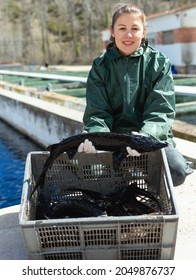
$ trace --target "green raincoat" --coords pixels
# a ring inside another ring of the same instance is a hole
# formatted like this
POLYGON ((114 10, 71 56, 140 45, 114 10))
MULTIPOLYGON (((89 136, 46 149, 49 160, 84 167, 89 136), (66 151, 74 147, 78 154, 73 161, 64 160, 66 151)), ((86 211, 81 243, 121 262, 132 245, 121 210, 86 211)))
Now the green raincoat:
POLYGON ((87 103, 83 119, 84 125, 84 129, 89 132, 108 132, 129 133, 136 131, 168 143, 174 145, 172 132, 171 128, 175 117, 175 97, 173 77, 172 77, 170 60, 157 50, 146 44, 141 46, 138 50, 131 55, 126 57, 121 54, 113 44, 103 55, 95 59, 88 77, 86 95, 87 103))

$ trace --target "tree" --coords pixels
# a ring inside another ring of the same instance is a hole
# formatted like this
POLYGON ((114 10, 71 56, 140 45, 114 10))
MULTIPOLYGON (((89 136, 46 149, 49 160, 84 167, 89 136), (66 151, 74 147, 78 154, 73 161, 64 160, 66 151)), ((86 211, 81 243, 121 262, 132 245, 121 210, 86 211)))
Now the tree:
MULTIPOLYGON (((111 23, 111 10, 114 4, 119 2, 119 0, 24 0, 0 0, 1 9, 0 10, 0 54, 1 62, 18 62, 29 63, 35 60, 39 63, 43 63, 46 59, 51 63, 91 63, 93 58, 100 53, 102 46, 101 35, 101 31, 109 27, 111 23)), ((177 7, 181 4, 195 3, 195 0, 181 1, 183 0, 157 0, 154 6, 154 0, 132 0, 132 2, 140 6, 144 10, 147 15, 177 7)))
POLYGON ((50 44, 48 28, 47 19, 47 14, 49 1, 47 0, 42 0, 37 3, 37 9, 36 9, 39 20, 40 21, 42 38, 41 51, 42 49, 44 61, 47 60, 51 61, 51 57, 50 44))

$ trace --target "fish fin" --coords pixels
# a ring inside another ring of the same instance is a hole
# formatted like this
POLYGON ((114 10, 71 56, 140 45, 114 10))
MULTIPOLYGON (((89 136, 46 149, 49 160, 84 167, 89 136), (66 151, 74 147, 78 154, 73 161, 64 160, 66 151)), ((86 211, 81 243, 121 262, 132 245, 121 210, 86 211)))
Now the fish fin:
POLYGON ((77 149, 75 149, 71 148, 71 149, 66 150, 66 152, 68 156, 69 159, 72 159, 75 155, 77 151, 77 149))

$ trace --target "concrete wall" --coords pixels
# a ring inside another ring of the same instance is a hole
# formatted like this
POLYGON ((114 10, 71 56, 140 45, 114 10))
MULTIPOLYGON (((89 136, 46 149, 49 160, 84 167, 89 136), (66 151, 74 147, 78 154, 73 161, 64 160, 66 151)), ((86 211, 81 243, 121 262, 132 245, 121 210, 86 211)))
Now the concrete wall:
POLYGON ((178 43, 165 45, 155 44, 154 47, 162 52, 167 56, 170 58, 172 64, 176 66, 185 66, 187 63, 192 65, 196 65, 196 42, 191 42, 193 43, 178 43))
POLYGON ((37 143, 44 147, 59 141, 71 135, 77 134, 82 132, 83 128, 82 120, 83 112, 71 109, 52 103, 16 93, 1 89, 0 92, 0 118, 8 123, 18 130, 23 134, 28 136, 37 143))
MULTIPOLYGON (((58 100, 58 94, 55 99, 53 98, 49 98, 51 93, 47 96, 49 101, 39 99, 39 97, 26 95, 26 92, 14 92, 0 87, 0 119, 5 121, 37 143, 45 147, 56 142, 58 142, 65 138, 75 134, 81 133, 83 129, 82 119, 85 106, 84 100, 74 99, 70 99, 66 97, 62 100, 58 100)), ((190 103, 177 104, 176 109, 177 113, 186 112, 193 112, 195 107, 195 102, 188 102, 190 103)), ((192 128, 185 132, 181 133, 181 138, 190 140, 195 142, 196 133, 194 125, 190 125, 192 128)), ((176 87, 176 93, 180 95, 189 92, 190 96, 195 94, 194 89, 190 87, 176 87)), ((173 126, 173 130, 175 134, 182 130, 182 126, 173 126)), ((186 122, 183 127, 187 127, 186 122)))

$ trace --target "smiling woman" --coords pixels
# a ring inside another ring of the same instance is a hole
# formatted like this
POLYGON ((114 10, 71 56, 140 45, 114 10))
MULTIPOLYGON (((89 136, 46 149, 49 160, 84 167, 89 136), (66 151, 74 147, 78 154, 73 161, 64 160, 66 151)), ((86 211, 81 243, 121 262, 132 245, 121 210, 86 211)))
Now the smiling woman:
POLYGON ((125 5, 123 10, 123 8, 117 9, 112 19, 112 24, 110 28, 111 37, 111 41, 115 41, 115 43, 120 52, 125 55, 130 55, 136 51, 144 40, 145 40, 146 32, 146 23, 145 16, 142 11, 137 8, 133 6, 129 6, 128 9, 125 5))
MULTIPOLYGON (((174 185, 175 186, 181 185, 184 181, 187 175, 193 172, 189 165, 177 149, 173 138, 172 127, 175 117, 175 92, 170 60, 163 53, 149 45, 146 36, 146 22, 144 13, 138 8, 130 4, 125 4, 121 3, 115 8, 110 29, 111 35, 111 42, 107 45, 106 52, 102 55, 94 59, 93 64, 88 77, 86 89, 86 106, 83 119, 85 132, 111 132, 135 134, 136 133, 151 137, 161 142, 166 142, 170 145, 165 149, 174 185)), ((97 152, 92 148, 93 143, 85 140, 79 147, 79 152, 97 152)), ((137 150, 131 147, 126 147, 129 156, 140 156, 137 150)))

